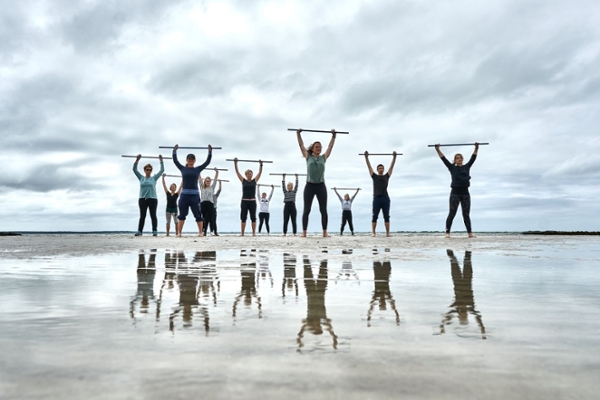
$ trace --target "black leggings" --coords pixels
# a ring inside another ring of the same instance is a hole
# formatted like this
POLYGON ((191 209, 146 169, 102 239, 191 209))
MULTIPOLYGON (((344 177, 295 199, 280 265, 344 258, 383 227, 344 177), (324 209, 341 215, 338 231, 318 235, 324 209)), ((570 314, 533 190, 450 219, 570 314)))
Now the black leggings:
POLYGON ((451 192, 449 200, 449 213, 446 222, 446 234, 450 233, 451 228, 453 220, 457 212, 459 204, 461 206, 463 219, 467 232, 471 233, 470 207, 470 194, 452 194, 451 192))
POLYGON ((270 213, 266 212, 260 212, 259 215, 259 228, 258 230, 260 234, 263 224, 264 223, 265 223, 267 232, 270 233, 270 229, 269 222, 270 213))
POLYGON ((200 205, 202 216, 205 222, 203 226, 203 234, 206 235, 209 225, 211 230, 214 231, 214 204, 209 201, 202 201, 200 205))
POLYGON ((217 208, 214 208, 213 213, 213 217, 212 224, 210 228, 213 233, 217 234, 217 208))
POLYGON ((327 189, 324 183, 313 183, 307 182, 304 189, 304 207, 302 221, 303 231, 307 231, 309 215, 311 210, 314 197, 316 196, 319 204, 319 208, 321 215, 321 219, 322 229, 326 231, 328 222, 327 205, 327 189))
POLYGON ((284 212, 283 233, 287 235, 288 223, 291 218, 293 234, 297 234, 297 222, 296 224, 297 212, 296 207, 294 202, 284 202, 284 212))
POLYGON ((158 200, 154 198, 140 198, 138 202, 139 207, 140 211, 140 216, 138 226, 138 231, 142 233, 144 226, 147 212, 148 208, 150 211, 150 215, 152 223, 152 232, 157 231, 157 216, 156 212, 157 210, 158 200))
POLYGON ((351 232, 354 233, 353 222, 352 215, 352 211, 350 210, 343 210, 342 213, 342 220, 340 232, 342 234, 344 230, 346 224, 347 222, 351 232))

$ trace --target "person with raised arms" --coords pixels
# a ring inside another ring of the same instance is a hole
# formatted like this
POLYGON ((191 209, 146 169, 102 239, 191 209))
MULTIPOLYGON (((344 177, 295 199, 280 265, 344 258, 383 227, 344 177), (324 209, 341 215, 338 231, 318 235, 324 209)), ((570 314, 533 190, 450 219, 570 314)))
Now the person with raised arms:
POLYGON ((203 179, 199 175, 200 187, 200 207, 203 218, 206 222, 203 226, 203 234, 206 236, 209 225, 212 232, 214 230, 214 190, 216 186, 219 173, 218 169, 214 167, 215 175, 211 185, 211 178, 207 177, 203 179))
MULTIPOLYGON (((258 232, 261 233, 262 227, 264 222, 266 227, 267 233, 270 234, 270 230, 269 221, 270 217, 269 208, 270 201, 272 197, 274 190, 274 185, 271 185, 271 191, 268 197, 264 191, 259 199, 260 206, 259 217, 259 227, 258 232)), ((257 191, 260 192, 260 186, 257 186, 257 191)))
POLYGON ((385 167, 381 164, 377 165, 377 173, 374 172, 369 160, 369 154, 366 150, 364 154, 369 173, 373 181, 373 192, 372 215, 372 236, 376 237, 376 230, 377 222, 380 211, 383 213, 384 223, 387 238, 391 236, 390 231, 390 209, 391 201, 387 190, 390 177, 391 177, 396 160, 398 154, 394 151, 392 154, 393 158, 387 173, 384 174, 385 167))
POLYGON ((448 239, 450 236, 450 232, 453 220, 457 212, 459 205, 461 206, 463 219, 469 238, 474 238, 472 231, 470 216, 470 208, 471 204, 469 191, 470 181, 470 169, 477 157, 479 142, 474 143, 474 151, 467 163, 463 164, 463 156, 459 153, 455 154, 453 164, 448 161, 440 149, 440 144, 435 144, 435 149, 444 164, 448 169, 451 175, 451 191, 449 201, 449 213, 446 220, 445 235, 448 239))
POLYGON ((178 232, 177 227, 178 226, 177 219, 178 210, 177 205, 177 201, 182 189, 182 184, 179 185, 179 189, 177 189, 177 185, 173 183, 167 188, 165 180, 166 174, 162 173, 162 182, 163 188, 165 192, 167 200, 166 213, 166 236, 170 236, 170 232, 171 220, 172 218, 176 232, 176 236, 178 232))
POLYGON ((140 216, 138 224, 138 229, 134 236, 141 236, 142 234, 148 209, 149 210, 152 223, 152 228, 153 236, 157 236, 157 227, 158 223, 156 214, 158 202, 156 190, 155 186, 158 179, 164 173, 164 165, 162 155, 159 155, 160 167, 160 171, 152 177, 152 172, 153 168, 151 164, 146 164, 144 167, 144 176, 138 170, 138 164, 142 154, 136 156, 133 166, 133 171, 140 182, 140 187, 138 204, 140 212, 140 216))
POLYGON ((214 209, 213 216, 212 225, 210 226, 211 232, 214 236, 219 236, 217 228, 217 211, 218 197, 220 196, 222 188, 222 184, 221 180, 218 180, 218 188, 217 192, 214 193, 213 198, 214 209))
POLYGON ((288 224, 291 218, 292 226, 292 230, 294 237, 297 233, 297 225, 296 221, 297 213, 296 205, 295 204, 298 187, 298 176, 299 175, 295 174, 295 186, 291 182, 287 183, 287 187, 286 189, 285 178, 286 174, 283 174, 282 179, 282 188, 284 195, 284 200, 283 231, 283 235, 286 236, 288 228, 288 224))
POLYGON ((194 166, 196 159, 194 154, 188 154, 186 158, 186 165, 184 166, 178 161, 177 154, 178 144, 173 147, 173 161, 176 166, 181 172, 183 188, 179 200, 179 211, 177 231, 177 236, 181 237, 184 223, 190 209, 191 210, 197 223, 199 233, 198 236, 203 236, 203 219, 199 208, 200 200, 200 194, 198 186, 198 180, 202 170, 203 170, 209 165, 212 158, 212 146, 208 144, 208 155, 206 161, 198 167, 194 166))
POLYGON ((303 156, 306 160, 307 164, 307 181, 304 190, 304 207, 302 219, 303 231, 301 236, 306 238, 309 216, 315 195, 319 204, 319 208, 321 215, 321 224, 323 233, 323 237, 329 237, 327 230, 328 221, 327 206, 327 189, 325 183, 325 164, 330 155, 334 145, 336 137, 336 130, 331 130, 332 136, 325 153, 322 153, 322 142, 316 141, 307 148, 305 148, 301 134, 303 129, 297 129, 297 136, 298 143, 303 156))
POLYGON ((238 160, 236 156, 234 160, 235 171, 242 185, 242 193, 240 218, 241 220, 241 236, 245 235, 246 222, 248 217, 248 213, 250 213, 250 217, 252 230, 252 236, 256 236, 256 192, 257 184, 261 176, 263 168, 263 162, 259 160, 259 171, 255 178, 253 178, 253 171, 248 168, 245 172, 245 177, 240 174, 238 167, 238 160))
POLYGON ((340 231, 340 236, 342 236, 346 223, 348 223, 349 228, 351 232, 352 236, 355 236, 354 231, 352 214, 351 207, 354 200, 360 189, 358 187, 351 198, 347 192, 342 199, 336 187, 333 188, 341 203, 342 209, 342 219, 340 231))

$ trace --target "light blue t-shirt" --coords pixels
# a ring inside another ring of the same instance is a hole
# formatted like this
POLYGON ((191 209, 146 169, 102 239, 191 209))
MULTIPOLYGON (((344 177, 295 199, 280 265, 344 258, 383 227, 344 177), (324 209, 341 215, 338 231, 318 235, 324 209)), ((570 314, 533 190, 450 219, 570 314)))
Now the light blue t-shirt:
POLYGON ((157 199, 157 195, 155 187, 157 181, 162 175, 164 171, 164 163, 160 161, 160 171, 156 174, 148 178, 140 173, 137 168, 138 164, 136 161, 133 166, 133 172, 138 178, 140 182, 140 191, 139 198, 146 198, 157 199))

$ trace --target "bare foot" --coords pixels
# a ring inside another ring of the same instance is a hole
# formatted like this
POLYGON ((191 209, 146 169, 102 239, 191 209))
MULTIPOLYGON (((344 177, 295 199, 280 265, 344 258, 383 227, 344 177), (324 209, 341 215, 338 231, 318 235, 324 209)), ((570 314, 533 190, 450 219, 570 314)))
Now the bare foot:
POLYGON ((372 233, 371 235, 372 237, 376 237, 376 233, 372 233))
POLYGON ((323 237, 329 237, 331 236, 327 233, 323 233, 323 237))
POLYGON ((468 235, 469 238, 476 238, 476 236, 474 234, 470 233, 468 235))
POLYGON ((388 233, 387 232, 386 237, 391 237, 391 235, 392 234, 388 233))
POLYGON ((445 236, 446 238, 450 238, 450 234, 448 233, 446 233, 445 236))

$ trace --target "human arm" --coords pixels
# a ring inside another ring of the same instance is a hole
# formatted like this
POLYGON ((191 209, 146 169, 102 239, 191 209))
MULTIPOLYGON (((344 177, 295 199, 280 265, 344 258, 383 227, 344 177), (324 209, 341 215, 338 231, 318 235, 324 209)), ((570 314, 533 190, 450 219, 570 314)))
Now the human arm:
POLYGON ((212 147, 209 143, 208 148, 208 153, 206 161, 198 167, 197 167, 199 170, 200 171, 204 170, 210 163, 212 159, 212 147))
POLYGON ((218 189, 214 196, 217 197, 220 195, 222 187, 222 185, 221 181, 218 181, 218 189))
POLYGON ((173 149, 172 156, 173 161, 176 166, 180 171, 183 169, 183 165, 178 161, 177 154, 178 144, 176 144, 173 149))
POLYGON ((259 160, 259 164, 260 164, 258 173, 255 178, 255 181, 257 184, 262 174, 263 168, 263 164, 262 160, 259 160))
POLYGON ((365 151, 364 154, 366 163, 368 168, 369 174, 369 176, 372 176, 373 174, 374 173, 368 157, 369 154, 368 151, 365 151))
POLYGON ((327 149, 324 154, 324 158, 327 160, 329 157, 333 148, 335 141, 336 137, 336 133, 335 129, 332 129, 331 131, 332 133, 332 137, 327 148, 327 149))
POLYGON ((299 146, 303 156, 305 159, 308 158, 308 152, 304 145, 303 140, 301 136, 302 129, 298 129, 297 132, 297 138, 299 146))
POLYGON ((298 174, 295 174, 295 185, 293 191, 296 192, 297 192, 298 188, 298 182, 299 182, 298 178, 298 174))
POLYGON ((141 173, 138 170, 138 164, 141 157, 141 154, 138 154, 133 164, 133 171, 137 178, 140 179, 143 177, 141 173))
POLYGON ((177 193, 179 196, 181 192, 183 187, 183 180, 181 180, 179 185, 179 189, 178 189, 177 193))
POLYGON ((393 153, 393 157, 392 161, 388 170, 388 176, 390 176, 391 177, 395 163, 397 158, 397 154, 395 150, 393 153))
POLYGON ((339 193, 338 192, 336 187, 333 188, 333 189, 335 193, 340 201, 341 203, 343 200, 339 193))
POLYGON ((271 190, 270 194, 268 198, 269 203, 273 195, 274 189, 274 185, 271 185, 271 190))
POLYGON ((218 178, 219 175, 219 172, 217 168, 216 167, 214 168, 215 172, 215 176, 213 180, 213 185, 212 183, 213 191, 216 187, 218 178))
POLYGON ((242 182, 244 181, 244 177, 240 174, 238 167, 238 161, 237 157, 233 159, 234 161, 234 165, 235 171, 237 176, 241 183, 242 182))
POLYGON ((282 189, 284 194, 288 192, 287 191, 285 182, 285 178, 286 174, 283 174, 282 177, 282 189))
POLYGON ((163 188, 166 194, 167 193, 169 192, 166 185, 165 178, 166 174, 163 173, 162 176, 162 182, 163 188))
POLYGON ((470 159, 467 163, 468 168, 469 167, 475 162, 478 152, 479 147, 479 143, 477 142, 473 145, 475 145, 475 148, 473 153, 470 159))
POLYGON ((160 169, 158 173, 154 176, 155 181, 158 180, 159 177, 163 175, 164 171, 164 163, 162 155, 159 155, 160 169))
POLYGON ((436 144, 435 147, 435 149, 442 161, 450 171, 451 167, 452 169, 452 164, 446 159, 444 155, 441 151, 440 148, 440 144, 436 144))
POLYGON ((360 189, 361 188, 358 188, 353 196, 352 195, 351 202, 353 202, 358 193, 359 193, 360 189))

